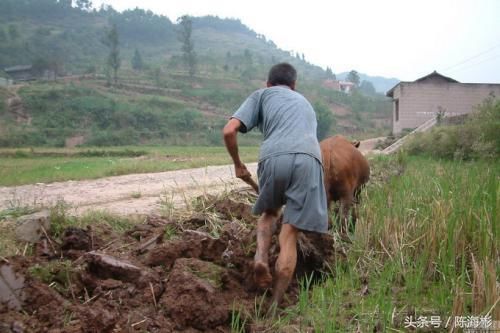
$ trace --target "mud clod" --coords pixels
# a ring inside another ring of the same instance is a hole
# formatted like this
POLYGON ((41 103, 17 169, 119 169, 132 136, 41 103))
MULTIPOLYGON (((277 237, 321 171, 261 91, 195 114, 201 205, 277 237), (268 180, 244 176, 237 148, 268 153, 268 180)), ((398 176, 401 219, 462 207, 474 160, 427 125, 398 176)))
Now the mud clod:
POLYGON ((157 266, 161 265, 169 269, 172 267, 176 259, 181 258, 199 258, 212 261, 221 262, 222 260, 222 255, 227 247, 227 243, 220 239, 216 239, 205 233, 187 230, 180 238, 169 241, 151 250, 146 257, 146 264, 150 266, 157 266))
POLYGON ((252 209, 250 205, 245 203, 235 201, 228 198, 223 199, 215 202, 214 205, 216 211, 223 215, 226 219, 231 220, 236 219, 244 221, 248 223, 256 220, 256 216, 252 214, 252 209))
MULTIPOLYGON (((252 215, 248 197, 239 200, 227 197, 223 199, 211 198, 204 204, 202 212, 175 220, 155 216, 121 234, 100 225, 92 229, 67 228, 59 239, 45 234, 36 245, 33 255, 6 258, 11 265, 0 265, 0 332, 24 332, 78 333, 87 332, 230 332, 231 314, 236 305, 241 313, 252 314, 255 306, 255 297, 263 295, 254 283, 253 257, 255 252, 255 228, 257 217, 252 215), (15 294, 13 305, 6 307, 7 295, 1 291, 5 279, 11 288, 22 292, 15 294), (15 278, 5 277, 15 272, 15 278)), ((309 276, 314 272, 327 272, 327 263, 337 258, 332 237, 312 234, 300 234, 296 276, 309 276)), ((277 243, 278 227, 275 231, 269 256, 271 273, 279 250, 277 243)), ((298 283, 293 282, 286 295, 288 306, 297 301, 298 283)), ((253 330, 250 317, 246 329, 253 330)))
POLYGON ((164 296, 161 301, 170 317, 173 318, 178 328, 181 329, 190 326, 198 329, 213 328, 223 324, 228 320, 231 309, 229 308, 222 292, 222 281, 221 276, 225 269, 211 263, 191 258, 183 258, 176 261, 169 278, 164 296))
POLYGON ((0 312, 4 306, 8 309, 20 310, 22 306, 25 296, 23 288, 24 288, 24 282, 25 280, 23 276, 15 273, 13 267, 7 264, 0 265, 0 312))
POLYGON ((101 309, 96 309, 90 308, 85 314, 86 323, 87 327, 86 331, 90 332, 94 332, 96 333, 100 332, 104 333, 111 332, 115 326, 117 321, 117 314, 113 313, 109 310, 100 308, 101 309))
POLYGON ((70 227, 65 229, 62 237, 62 242, 61 249, 66 251, 69 250, 74 250, 91 251, 91 238, 87 230, 79 228, 74 227, 70 227))
POLYGON ((88 263, 88 270, 94 275, 102 279, 108 279, 108 278, 130 282, 136 282, 141 276, 141 268, 134 265, 126 261, 115 258, 105 254, 94 252, 90 252, 86 254, 86 259, 88 263))

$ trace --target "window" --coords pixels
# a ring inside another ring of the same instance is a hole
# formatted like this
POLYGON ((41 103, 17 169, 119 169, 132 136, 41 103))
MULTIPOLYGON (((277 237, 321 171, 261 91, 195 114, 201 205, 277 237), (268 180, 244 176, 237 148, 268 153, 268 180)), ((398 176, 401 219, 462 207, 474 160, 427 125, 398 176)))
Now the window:
POLYGON ((399 99, 395 99, 394 102, 395 117, 395 121, 399 121, 399 99))

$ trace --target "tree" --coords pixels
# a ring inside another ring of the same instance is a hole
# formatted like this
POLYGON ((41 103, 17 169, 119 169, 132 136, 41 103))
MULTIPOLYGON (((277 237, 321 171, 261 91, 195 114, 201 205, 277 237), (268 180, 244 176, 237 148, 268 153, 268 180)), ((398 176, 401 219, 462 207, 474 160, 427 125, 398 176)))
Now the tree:
POLYGON ((49 70, 52 70, 54 74, 54 80, 57 80, 57 77, 64 72, 64 57, 59 54, 52 56, 49 62, 49 70))
POLYGON ((112 69, 114 82, 116 85, 118 82, 118 70, 120 67, 121 63, 119 45, 119 37, 117 29, 114 23, 111 28, 107 33, 103 42, 109 49, 109 53, 107 62, 108 68, 112 69))
POLYGON ((193 77, 196 72, 196 54, 194 50, 194 44, 192 40, 192 22, 190 18, 186 15, 178 18, 177 23, 179 24, 180 28, 178 32, 178 39, 182 44, 181 51, 182 49, 184 63, 188 66, 189 72, 190 77, 193 77))
POLYGON ((359 90, 363 93, 367 95, 375 95, 376 93, 375 87, 374 86, 370 81, 364 80, 363 80, 360 85, 359 90))
POLYGON ((60 0, 57 2, 60 7, 64 9, 71 9, 72 7, 72 0, 60 0))
POLYGON ((336 76, 335 75, 330 67, 327 67, 326 72, 326 77, 327 79, 336 80, 336 76))
POLYGON ((316 113, 317 123, 317 136, 318 140, 324 139, 329 133, 331 129, 335 123, 335 120, 332 113, 327 106, 318 102, 314 104, 314 109, 316 113))
POLYGON ((162 72, 160 67, 156 67, 153 71, 153 75, 156 86, 159 87, 161 86, 161 76, 162 72))
POLYGON ((12 41, 16 40, 19 36, 19 32, 16 25, 14 24, 10 24, 8 27, 9 36, 12 41))
POLYGON ((227 51, 225 59, 225 63, 223 67, 225 71, 228 71, 231 63, 232 63, 232 56, 230 51, 227 51))
POLYGON ((253 63, 253 59, 251 51, 249 49, 245 49, 244 52, 244 56, 245 62, 247 66, 251 66, 253 63))
POLYGON ((353 83, 357 86, 359 86, 360 80, 360 78, 358 72, 354 70, 351 70, 347 76, 346 80, 353 83))
POLYGON ((138 71, 142 70, 144 66, 141 55, 140 54, 138 49, 135 49, 135 52, 133 57, 131 61, 132 67, 134 70, 138 70, 138 71))
POLYGON ((57 76, 61 74, 64 68, 64 64, 63 57, 57 55, 53 55, 48 57, 39 56, 33 60, 32 65, 32 69, 36 75, 41 76, 46 74, 50 75, 46 78, 52 77, 51 72, 54 74, 53 79, 57 81, 57 76), (49 71, 49 73, 46 72, 49 71))
POLYGON ((42 75, 45 70, 49 69, 50 65, 49 61, 45 58, 40 56, 33 61, 32 68, 32 69, 38 76, 42 75))
POLYGON ((7 34, 6 34, 4 29, 0 27, 0 42, 3 42, 7 40, 7 34))
POLYGON ((81 10, 90 10, 92 7, 92 1, 90 0, 76 0, 76 6, 81 10))

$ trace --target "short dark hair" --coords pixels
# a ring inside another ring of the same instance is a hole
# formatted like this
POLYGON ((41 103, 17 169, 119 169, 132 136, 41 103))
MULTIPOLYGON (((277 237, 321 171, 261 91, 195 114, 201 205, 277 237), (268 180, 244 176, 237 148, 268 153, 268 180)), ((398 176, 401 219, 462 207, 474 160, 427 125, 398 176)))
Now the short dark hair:
POLYGON ((280 85, 286 85, 290 87, 293 85, 297 78, 297 73, 294 67, 288 63, 280 63, 273 66, 270 70, 268 74, 268 83, 273 86, 280 85))

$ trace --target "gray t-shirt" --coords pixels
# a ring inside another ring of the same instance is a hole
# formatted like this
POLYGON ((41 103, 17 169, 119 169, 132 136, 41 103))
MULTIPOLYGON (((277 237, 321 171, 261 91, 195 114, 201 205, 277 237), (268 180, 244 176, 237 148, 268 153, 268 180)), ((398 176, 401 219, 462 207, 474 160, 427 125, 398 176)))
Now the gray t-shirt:
POLYGON ((275 86, 258 90, 249 96, 234 114, 233 117, 241 121, 243 125, 240 130, 243 134, 257 126, 264 136, 264 140, 261 146, 259 160, 261 161, 271 156, 289 153, 304 153, 312 156, 321 162, 321 154, 319 144, 316 135, 317 122, 315 113, 310 103, 300 94, 285 86, 275 86))

